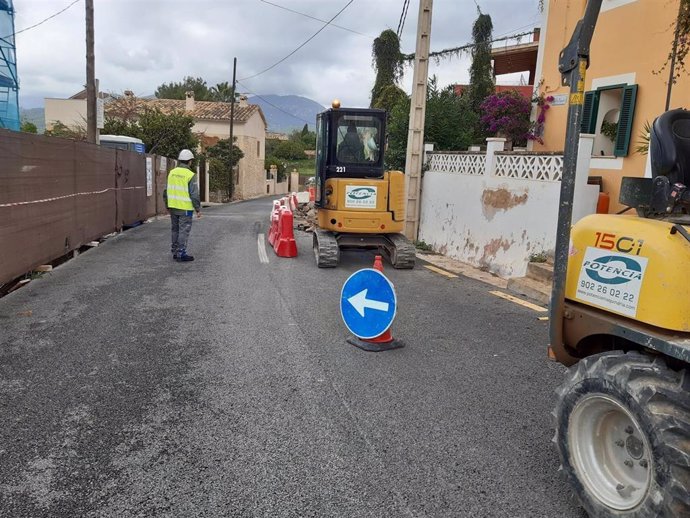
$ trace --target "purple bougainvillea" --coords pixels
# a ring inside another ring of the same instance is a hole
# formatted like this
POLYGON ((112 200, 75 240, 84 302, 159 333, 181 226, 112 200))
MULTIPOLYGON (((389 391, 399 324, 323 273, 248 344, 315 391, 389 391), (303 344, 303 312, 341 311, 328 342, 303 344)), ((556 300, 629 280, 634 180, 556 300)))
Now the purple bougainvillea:
POLYGON ((546 96, 542 93, 532 99, 533 102, 537 104, 538 110, 537 118, 530 131, 527 137, 528 139, 536 141, 542 144, 544 143, 543 139, 544 127, 547 112, 550 108, 550 103, 554 102, 554 97, 552 95, 546 96))
POLYGON ((493 94, 485 99, 481 105, 481 121, 488 133, 495 135, 499 134, 516 142, 522 142, 528 140, 534 140, 543 144, 544 125, 546 120, 546 114, 554 100, 553 96, 542 93, 529 100, 515 90, 510 90, 493 94), (532 103, 536 103, 538 110, 536 121, 530 121, 530 115, 532 108, 532 103))
POLYGON ((530 119, 531 107, 531 102, 514 89, 489 95, 481 104, 481 122, 490 134, 500 134, 514 141, 524 141, 530 138, 532 126, 530 119))

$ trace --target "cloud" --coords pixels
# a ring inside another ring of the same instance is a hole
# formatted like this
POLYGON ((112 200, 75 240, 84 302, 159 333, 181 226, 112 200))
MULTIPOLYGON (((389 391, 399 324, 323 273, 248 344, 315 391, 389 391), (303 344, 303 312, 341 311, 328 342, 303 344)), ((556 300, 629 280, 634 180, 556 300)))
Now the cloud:
POLYGON ((161 71, 174 70, 175 61, 173 55, 164 48, 160 48, 155 50, 145 46, 142 41, 138 45, 136 41, 130 41, 128 45, 124 46, 121 42, 113 46, 106 46, 101 54, 103 58, 101 62, 106 69, 113 68, 119 68, 120 73, 124 72, 161 71))
MULTIPOLYGON (((367 106, 375 75, 371 65, 371 49, 374 38, 387 28, 397 29, 403 3, 399 0, 355 1, 333 22, 351 31, 328 26, 301 49, 282 63, 256 77, 248 78, 270 67, 295 49, 322 27, 323 23, 274 6, 260 0, 97 0, 95 4, 96 74, 104 91, 119 92, 129 89, 140 95, 153 93, 161 83, 181 80, 185 76, 203 77, 210 84, 232 80, 232 57, 238 58, 237 77, 243 79, 240 89, 260 94, 303 95, 327 106, 335 96, 351 106, 367 106)), ((17 55, 22 105, 50 95, 67 97, 80 90, 85 81, 85 49, 84 2, 80 1, 63 13, 35 28, 17 35, 17 55)), ((432 51, 471 42, 471 27, 478 14, 473 3, 456 0, 435 0, 434 5, 431 40, 432 51)), ((479 0, 482 10, 492 16, 495 35, 522 32, 540 24, 537 0, 479 0)), ((34 24, 67 6, 71 0, 15 0, 17 30, 34 24)), ((275 4, 327 21, 346 4, 348 0, 270 0, 275 4)), ((468 80, 469 58, 430 62, 430 74, 436 74, 441 85, 468 80)), ((410 1, 401 41, 403 52, 414 52, 415 45, 418 1, 410 1)), ((411 92, 412 69, 407 66, 402 86, 411 92)))

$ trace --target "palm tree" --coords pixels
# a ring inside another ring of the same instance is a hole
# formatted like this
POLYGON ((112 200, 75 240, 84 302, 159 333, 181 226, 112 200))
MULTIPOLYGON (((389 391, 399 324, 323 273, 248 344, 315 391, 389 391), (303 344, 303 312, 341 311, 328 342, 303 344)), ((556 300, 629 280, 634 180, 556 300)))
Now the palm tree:
POLYGON ((229 82, 223 82, 217 84, 211 88, 211 96, 212 100, 216 101, 227 102, 231 102, 233 98, 233 89, 229 82))

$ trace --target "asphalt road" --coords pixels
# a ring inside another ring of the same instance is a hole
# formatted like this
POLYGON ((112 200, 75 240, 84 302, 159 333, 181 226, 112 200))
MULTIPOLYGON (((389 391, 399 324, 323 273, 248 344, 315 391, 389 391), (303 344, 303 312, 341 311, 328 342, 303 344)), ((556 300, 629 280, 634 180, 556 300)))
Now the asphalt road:
POLYGON ((298 233, 299 258, 281 260, 267 247, 268 264, 259 259, 271 202, 265 199, 205 209, 205 218, 194 221, 189 251, 198 258, 194 263, 175 263, 169 254, 169 220, 163 219, 126 231, 0 300, 0 517, 217 517, 584 517, 558 475, 559 462, 551 443, 550 410, 565 368, 546 360, 547 324, 532 310, 488 294, 493 287, 465 277, 450 279, 420 266, 411 271, 384 270, 398 291, 399 309, 392 333, 408 346, 383 353, 367 353, 346 343, 348 333, 339 316, 340 289, 350 273, 373 264, 371 252, 347 252, 336 270, 321 270, 315 267, 309 234, 298 233))

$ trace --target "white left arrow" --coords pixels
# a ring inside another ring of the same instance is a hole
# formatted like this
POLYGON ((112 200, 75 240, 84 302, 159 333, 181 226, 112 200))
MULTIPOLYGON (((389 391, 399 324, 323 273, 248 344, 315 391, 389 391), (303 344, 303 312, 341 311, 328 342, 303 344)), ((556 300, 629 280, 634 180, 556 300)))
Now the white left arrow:
POLYGON ((387 312, 390 308, 388 303, 366 298, 368 289, 365 289, 360 292, 347 299, 348 301, 362 317, 364 317, 366 308, 387 312))

